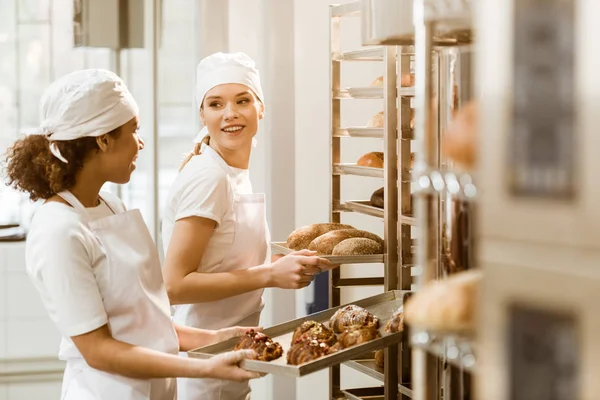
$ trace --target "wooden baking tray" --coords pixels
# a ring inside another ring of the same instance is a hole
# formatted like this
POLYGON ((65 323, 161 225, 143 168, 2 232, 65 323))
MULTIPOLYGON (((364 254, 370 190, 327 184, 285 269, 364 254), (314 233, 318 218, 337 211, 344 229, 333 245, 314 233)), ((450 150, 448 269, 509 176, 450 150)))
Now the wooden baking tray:
MULTIPOLYGON (((244 360, 240 365, 247 370, 296 377, 300 377, 322 369, 330 367, 352 359, 362 354, 399 343, 402 339, 402 332, 394 333, 388 333, 384 331, 385 325, 394 312, 403 304, 404 295, 411 292, 394 290, 350 303, 366 308, 380 319, 380 330, 382 337, 357 346, 351 347, 298 366, 287 364, 287 350, 289 349, 293 331, 305 321, 310 320, 326 323, 335 312, 344 305, 330 309, 268 328, 263 332, 283 347, 284 353, 279 359, 269 362, 254 360, 244 360)), ((233 338, 222 342, 192 350, 188 352, 190 357, 203 358, 209 358, 217 354, 233 350, 240 338, 233 338)))
MULTIPOLYGON (((326 259, 337 265, 346 264, 373 263, 380 263, 384 262, 384 254, 373 254, 371 255, 364 255, 342 256, 323 255, 319 255, 319 257, 326 259)), ((271 242, 271 249, 273 254, 281 254, 285 255, 290 253, 294 251, 294 250, 287 248, 285 242, 271 242)))

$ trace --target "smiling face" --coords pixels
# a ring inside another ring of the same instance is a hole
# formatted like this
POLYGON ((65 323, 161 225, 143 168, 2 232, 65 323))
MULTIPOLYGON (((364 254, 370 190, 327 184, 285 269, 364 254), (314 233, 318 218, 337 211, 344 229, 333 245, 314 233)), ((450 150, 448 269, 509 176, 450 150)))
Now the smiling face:
POLYGON ((120 127, 117 134, 109 135, 104 135, 96 140, 100 149, 100 161, 102 170, 106 172, 106 180, 112 182, 119 184, 123 184, 129 182, 132 173, 136 167, 136 163, 139 151, 144 148, 144 141, 138 136, 138 118, 135 117, 120 127))
POLYGON ((246 85, 230 83, 216 86, 206 93, 200 112, 200 118, 208 129, 211 140, 211 146, 216 146, 218 150, 233 151, 244 149, 250 150, 252 141, 258 130, 258 122, 263 116, 264 106, 252 91, 246 85))

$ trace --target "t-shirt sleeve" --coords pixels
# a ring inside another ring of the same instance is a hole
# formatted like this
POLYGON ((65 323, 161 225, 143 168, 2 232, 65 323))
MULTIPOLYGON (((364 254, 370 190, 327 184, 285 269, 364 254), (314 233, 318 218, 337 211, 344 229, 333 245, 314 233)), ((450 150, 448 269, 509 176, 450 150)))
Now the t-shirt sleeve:
POLYGON ((62 223, 59 232, 36 232, 27 243, 27 256, 28 272, 41 293, 44 304, 54 322, 63 335, 71 337, 90 332, 106 324, 108 319, 92 266, 92 259, 84 243, 86 239, 82 230, 74 223, 62 223))
POLYGON ((192 216, 196 216, 214 220, 219 226, 225 214, 229 203, 227 200, 229 183, 228 178, 226 173, 218 169, 207 168, 192 175, 183 176, 179 192, 174 198, 174 204, 175 208, 174 217, 175 221, 192 216))

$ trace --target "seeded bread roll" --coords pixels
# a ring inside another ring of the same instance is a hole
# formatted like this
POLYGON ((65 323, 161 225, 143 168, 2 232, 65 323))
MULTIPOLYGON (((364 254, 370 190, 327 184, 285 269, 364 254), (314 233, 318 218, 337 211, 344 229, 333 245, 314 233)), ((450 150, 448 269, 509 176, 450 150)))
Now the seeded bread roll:
POLYGON ((470 270, 454 274, 443 280, 432 283, 414 294, 407 302, 404 307, 404 317, 406 322, 412 326, 420 329, 438 331, 470 331, 474 329, 475 323, 475 304, 477 300, 477 292, 483 275, 481 270, 470 270))
POLYGON ((382 244, 374 240, 361 237, 353 238, 343 240, 335 246, 331 255, 338 256, 362 255, 375 254, 383 254, 383 248, 382 244))
POLYGON ((369 152, 360 157, 358 161, 357 160, 357 165, 362 166, 376 168, 383 168, 384 156, 384 152, 369 152))
POLYGON ((367 238, 375 241, 383 246, 383 240, 378 236, 366 231, 354 229, 342 229, 329 232, 314 239, 308 246, 309 250, 317 251, 321 255, 331 255, 335 247, 344 240, 352 238, 360 238, 358 237, 367 238))
POLYGON ((286 245, 289 249, 298 250, 307 249, 310 243, 316 238, 330 231, 341 229, 355 229, 350 225, 335 223, 318 223, 299 228, 294 231, 288 236, 286 245))

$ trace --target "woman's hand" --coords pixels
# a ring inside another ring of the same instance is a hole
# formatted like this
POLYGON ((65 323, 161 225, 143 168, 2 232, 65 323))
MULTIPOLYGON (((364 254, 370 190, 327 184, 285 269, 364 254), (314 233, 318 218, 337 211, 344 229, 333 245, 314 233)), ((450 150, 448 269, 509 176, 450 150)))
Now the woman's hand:
POLYGON ((264 374, 256 372, 247 371, 239 367, 239 363, 245 359, 251 359, 256 358, 256 353, 252 350, 241 350, 237 351, 233 351, 217 355, 207 360, 207 368, 208 370, 207 377, 226 380, 241 382, 262 377, 264 374))
POLYGON ((244 327, 237 326, 233 327, 225 328, 219 330, 215 332, 215 343, 227 340, 231 338, 236 337, 243 336, 247 332, 251 330, 257 331, 261 331, 264 329, 261 327, 244 327))
POLYGON ((308 250, 300 250, 288 254, 274 262, 269 270, 269 287, 276 287, 286 289, 298 289, 308 286, 312 281, 315 275, 323 271, 336 267, 326 259, 316 256, 317 252, 308 250))

